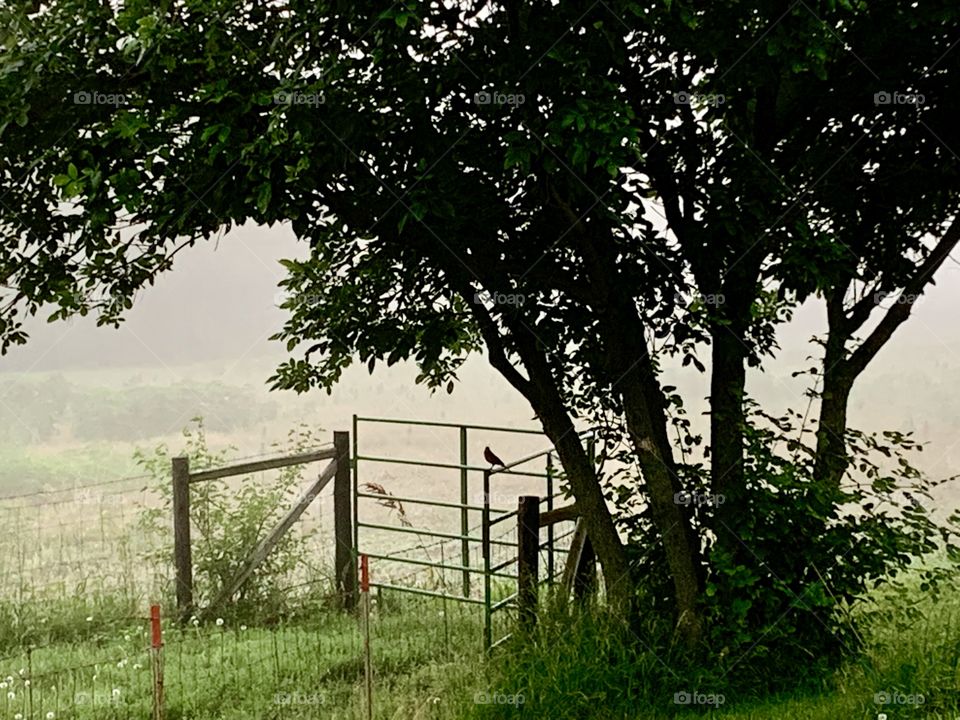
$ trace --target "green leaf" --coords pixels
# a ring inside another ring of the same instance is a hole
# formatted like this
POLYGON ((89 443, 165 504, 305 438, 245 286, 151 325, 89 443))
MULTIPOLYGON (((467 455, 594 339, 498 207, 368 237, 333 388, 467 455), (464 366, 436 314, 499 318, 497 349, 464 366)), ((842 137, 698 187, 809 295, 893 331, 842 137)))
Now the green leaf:
POLYGON ((258 190, 257 201, 257 208, 261 213, 266 214, 268 208, 272 197, 272 187, 271 183, 267 182, 261 185, 258 190))
POLYGON ((417 221, 421 221, 427 213, 427 208, 422 204, 418 202, 413 202, 410 207, 410 211, 413 216, 417 221))

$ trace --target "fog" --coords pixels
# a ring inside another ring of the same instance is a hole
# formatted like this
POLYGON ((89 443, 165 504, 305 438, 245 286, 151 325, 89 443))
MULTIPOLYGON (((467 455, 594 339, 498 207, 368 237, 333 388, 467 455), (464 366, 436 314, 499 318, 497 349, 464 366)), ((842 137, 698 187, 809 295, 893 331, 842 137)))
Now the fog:
MULTIPOLYGON (((119 388, 173 385, 186 381, 243 387, 272 408, 252 427, 229 438, 245 456, 286 435, 290 421, 301 421, 328 430, 349 428, 353 413, 534 428, 529 407, 479 355, 469 360, 453 395, 414 386, 415 368, 405 365, 368 374, 364 367, 352 368, 330 398, 320 390, 301 397, 291 393, 268 393, 264 382, 284 356, 282 345, 267 339, 282 326, 285 312, 276 307, 277 284, 285 274, 277 259, 303 256, 307 248, 286 229, 247 226, 178 254, 174 268, 141 293, 120 329, 97 328, 92 317, 48 325, 41 317, 29 323, 30 342, 0 359, 0 410, 17 417, 24 415, 25 405, 12 406, 12 389, 32 378, 62 377, 73 383, 119 388)), ((930 443, 920 465, 938 476, 960 471, 960 388, 956 382, 960 336, 955 313, 960 295, 958 263, 948 261, 933 286, 917 305, 912 316, 858 381, 851 400, 851 425, 867 430, 892 429, 915 431, 919 439, 930 443)), ((807 377, 792 378, 790 373, 811 366, 807 359, 820 351, 809 339, 824 329, 824 305, 815 299, 798 308, 792 321, 780 329, 779 355, 749 377, 748 393, 774 410, 807 409, 807 377)), ((665 381, 679 386, 691 405, 688 412, 703 428, 707 379, 692 369, 670 365, 665 372, 665 381)), ((171 425, 185 425, 198 409, 184 406, 182 415, 170 420, 171 425)), ((442 445, 449 454, 447 437, 434 434, 421 442, 442 445)), ((76 445, 76 432, 61 441, 76 445)), ((53 452, 57 443, 41 442, 53 452)), ((421 455, 433 455, 429 447, 421 455)))

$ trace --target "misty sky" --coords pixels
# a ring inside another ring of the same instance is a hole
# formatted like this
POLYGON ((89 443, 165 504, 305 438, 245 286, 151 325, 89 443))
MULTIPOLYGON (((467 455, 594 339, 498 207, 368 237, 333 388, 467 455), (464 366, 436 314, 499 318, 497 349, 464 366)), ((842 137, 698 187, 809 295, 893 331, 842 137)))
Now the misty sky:
MULTIPOLYGON (((31 341, 0 359, 0 372, 59 371, 116 366, 165 367, 175 376, 177 367, 190 363, 222 363, 224 371, 259 359, 267 373, 282 356, 282 346, 267 340, 282 324, 285 312, 277 308, 278 282, 284 275, 277 258, 302 256, 306 248, 287 228, 236 228, 219 241, 201 244, 178 255, 174 270, 160 277, 155 285, 143 291, 121 329, 97 328, 91 317, 50 325, 39 319, 30 325, 31 341)), ((917 305, 913 314, 858 382, 851 401, 851 418, 855 425, 870 426, 874 421, 904 429, 922 429, 925 416, 936 418, 935 427, 927 427, 928 436, 942 444, 960 433, 960 416, 954 420, 954 408, 960 407, 960 392, 953 380, 960 367, 960 334, 955 314, 960 300, 960 265, 949 260, 938 276, 937 283, 917 305)), ((752 373, 748 391, 774 410, 805 407, 806 378, 790 379, 790 373, 809 365, 803 359, 819 350, 807 340, 823 329, 823 305, 816 300, 798 309, 792 323, 780 329, 781 355, 763 373, 752 373)), ((466 382, 483 384, 480 394, 464 393, 459 397, 506 397, 513 392, 479 357, 472 364, 466 382)), ((666 381, 679 386, 693 402, 707 394, 706 378, 689 369, 667 368, 666 381)), ((477 414, 469 404, 458 407, 467 422, 477 414)), ((510 415, 527 414, 521 403, 510 403, 510 415)), ((508 424, 528 424, 528 416, 504 418, 508 424)), ((375 385, 377 380, 358 375, 358 382, 375 385)))

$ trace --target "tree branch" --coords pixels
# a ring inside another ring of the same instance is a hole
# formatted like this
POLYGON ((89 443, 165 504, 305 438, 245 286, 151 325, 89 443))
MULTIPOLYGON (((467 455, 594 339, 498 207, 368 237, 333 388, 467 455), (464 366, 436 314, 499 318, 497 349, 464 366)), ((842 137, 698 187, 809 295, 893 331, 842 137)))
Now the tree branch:
POLYGON ((887 342, 898 327, 907 320, 914 304, 928 284, 932 282, 934 274, 942 265, 960 240, 960 218, 955 218, 940 240, 920 266, 911 281, 905 284, 894 305, 890 308, 877 326, 867 338, 850 356, 848 364, 853 377, 859 375, 887 342))

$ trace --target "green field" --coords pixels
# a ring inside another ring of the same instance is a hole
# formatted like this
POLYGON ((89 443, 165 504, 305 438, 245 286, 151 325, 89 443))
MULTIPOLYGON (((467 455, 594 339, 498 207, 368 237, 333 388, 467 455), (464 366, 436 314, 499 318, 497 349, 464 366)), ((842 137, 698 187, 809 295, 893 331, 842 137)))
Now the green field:
MULTIPOLYGON (((302 405, 273 406, 252 383, 232 386, 201 378, 173 384, 91 373, 69 378, 7 377, 1 385, 7 414, 48 388, 55 397, 45 412, 7 418, 0 448, 0 517, 7 531, 0 541, 0 718, 132 719, 150 717, 154 688, 146 618, 150 602, 160 600, 167 615, 172 607, 169 566, 156 563, 156 546, 136 522, 143 510, 157 506, 156 484, 133 459, 134 446, 149 454, 161 442, 178 449, 183 440, 177 407, 203 408, 211 447, 266 451, 279 439, 264 428, 286 428, 302 417, 302 405), (136 392, 116 391, 116 382, 140 383, 136 392), (108 418, 86 428, 81 417, 108 418), (134 432, 129 425, 146 417, 134 432)), ((482 615, 478 607, 389 592, 375 598, 371 624, 375 718, 453 718, 650 719, 708 717, 729 720, 862 720, 882 718, 960 718, 960 598, 929 599, 916 587, 906 594, 877 593, 874 601, 888 619, 869 625, 864 651, 827 678, 809 676, 798 667, 798 686, 772 697, 751 689, 736 672, 691 675, 669 649, 669 639, 651 629, 651 636, 625 642, 598 609, 573 617, 551 611, 548 599, 535 635, 500 646, 490 657, 482 652, 482 615), (715 704, 677 704, 678 692, 715 704), (877 704, 887 695, 901 704, 877 704)), ((365 718, 363 638, 358 618, 336 610, 329 570, 329 519, 318 512, 309 566, 299 569, 297 589, 279 605, 252 615, 181 628, 166 617, 163 656, 166 720, 365 718)), ((433 459, 453 461, 445 436, 422 439, 389 429, 374 440, 397 455, 425 458, 432 443, 448 454, 433 459)), ((380 481, 400 496, 428 485, 435 496, 446 498, 442 477, 423 474, 376 475, 365 466, 363 481, 380 481)), ((457 520, 429 509, 407 508, 415 526, 437 528, 457 520)), ((436 590, 446 581, 428 570, 406 581, 436 590)), ((373 503, 376 523, 390 520, 390 511, 373 503)), ((503 617, 497 634, 510 630, 503 617)))

